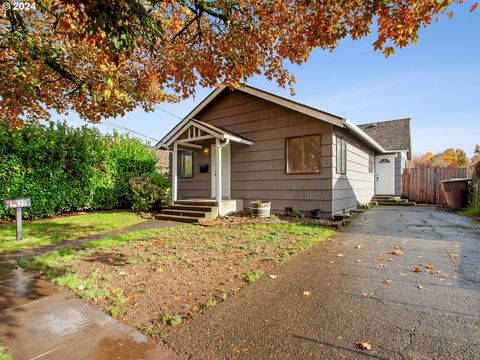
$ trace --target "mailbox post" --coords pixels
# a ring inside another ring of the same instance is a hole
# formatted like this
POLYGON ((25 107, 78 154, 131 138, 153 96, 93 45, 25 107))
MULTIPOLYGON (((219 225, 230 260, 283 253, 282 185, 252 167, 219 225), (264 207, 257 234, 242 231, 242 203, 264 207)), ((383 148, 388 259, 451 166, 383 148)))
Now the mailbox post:
POLYGON ((16 199, 5 199, 4 202, 5 208, 15 208, 16 214, 16 237, 17 241, 23 240, 22 239, 22 208, 25 207, 30 207, 31 205, 31 199, 29 198, 20 198, 16 199))

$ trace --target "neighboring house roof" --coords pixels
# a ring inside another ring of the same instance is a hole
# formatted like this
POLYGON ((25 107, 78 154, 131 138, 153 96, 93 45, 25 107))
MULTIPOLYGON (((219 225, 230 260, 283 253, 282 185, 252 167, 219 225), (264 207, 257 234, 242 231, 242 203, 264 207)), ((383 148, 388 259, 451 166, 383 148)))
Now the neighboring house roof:
POLYGON ((358 125, 359 128, 369 135, 388 151, 400 150, 404 151, 408 151, 408 157, 410 160, 411 154, 410 120, 410 118, 403 118, 405 119, 400 119, 376 122, 358 125))
MULTIPOLYGON (((342 128, 346 128, 353 132, 367 143, 378 151, 384 153, 385 149, 375 140, 365 132, 347 119, 320 110, 279 96, 245 85, 235 90, 240 91, 288 108, 290 109, 318 119, 342 128)), ((177 133, 183 129, 187 122, 191 120, 224 91, 228 89, 226 86, 222 86, 212 92, 196 107, 174 128, 155 146, 158 148, 168 146, 171 142, 171 140, 177 133)))

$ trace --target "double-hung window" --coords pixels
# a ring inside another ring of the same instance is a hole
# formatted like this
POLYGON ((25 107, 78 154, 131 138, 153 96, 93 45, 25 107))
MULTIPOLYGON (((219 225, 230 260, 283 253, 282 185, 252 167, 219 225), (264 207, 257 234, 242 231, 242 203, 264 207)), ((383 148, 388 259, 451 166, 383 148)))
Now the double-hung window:
POLYGON ((345 175, 347 170, 347 143, 345 139, 341 137, 337 136, 336 147, 336 173, 339 174, 345 175))
POLYGON ((287 138, 286 143, 286 170, 287 174, 318 174, 321 170, 321 135, 311 135, 306 136, 287 138))

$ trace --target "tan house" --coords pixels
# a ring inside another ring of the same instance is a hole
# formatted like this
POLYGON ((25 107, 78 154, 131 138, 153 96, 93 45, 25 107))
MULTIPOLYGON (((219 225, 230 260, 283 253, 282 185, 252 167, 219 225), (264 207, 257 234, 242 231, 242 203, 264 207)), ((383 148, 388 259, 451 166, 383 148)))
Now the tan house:
POLYGON ((283 212, 286 207, 306 212, 320 208, 323 216, 328 218, 356 208, 358 204, 368 203, 374 195, 399 195, 401 187, 401 174, 411 153, 409 119, 404 119, 357 126, 347 119, 247 86, 233 91, 225 87, 218 88, 209 95, 157 144, 158 149, 168 149, 171 154, 170 161, 174 207, 166 215, 195 217, 197 209, 201 205, 217 206, 218 214, 222 215, 249 207, 249 202, 257 200, 271 200, 273 212, 283 212))

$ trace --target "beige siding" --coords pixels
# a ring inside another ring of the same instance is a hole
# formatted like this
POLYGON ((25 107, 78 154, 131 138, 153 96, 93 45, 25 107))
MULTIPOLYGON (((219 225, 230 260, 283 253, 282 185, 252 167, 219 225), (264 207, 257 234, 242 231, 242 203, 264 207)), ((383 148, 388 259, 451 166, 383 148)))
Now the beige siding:
POLYGON ((363 204, 369 202, 374 194, 374 174, 369 172, 369 155, 374 155, 373 151, 359 140, 353 136, 341 129, 337 128, 332 137, 332 160, 333 164, 332 169, 332 214, 341 213, 345 210, 350 210, 356 208, 358 203, 363 204), (343 137, 347 142, 347 171, 346 175, 336 174, 336 147, 337 135, 343 137))
POLYGON ((207 122, 253 141, 253 145, 249 146, 233 143, 231 149, 231 197, 244 200, 245 207, 249 207, 249 202, 261 199, 271 200, 273 212, 282 212, 286 206, 305 211, 320 208, 329 216, 331 212, 331 157, 332 125, 293 111, 269 102, 241 92, 234 92, 221 95, 195 118, 207 122), (287 137, 306 135, 322 134, 322 166, 320 174, 286 174, 285 163, 285 143, 287 137))

